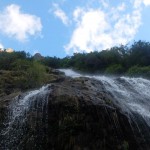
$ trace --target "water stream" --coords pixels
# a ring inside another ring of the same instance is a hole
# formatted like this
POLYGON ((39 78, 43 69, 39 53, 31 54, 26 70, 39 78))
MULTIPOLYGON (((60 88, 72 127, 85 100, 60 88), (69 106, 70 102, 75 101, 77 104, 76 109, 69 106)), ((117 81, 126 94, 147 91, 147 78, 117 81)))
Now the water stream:
POLYGON ((150 80, 149 80, 142 78, 137 78, 121 77, 117 77, 97 76, 84 75, 73 71, 74 70, 66 69, 60 69, 60 71, 64 72, 66 76, 69 76, 73 78, 80 77, 84 77, 93 78, 102 82, 106 90, 110 92, 114 97, 113 102, 114 103, 119 107, 121 108, 121 110, 135 118, 135 114, 137 114, 141 116, 145 121, 150 128, 150 80))
POLYGON ((22 148, 27 149, 31 149, 27 147, 30 145, 32 148, 39 149, 45 144, 46 145, 47 136, 46 131, 47 133, 48 123, 48 108, 47 110, 48 102, 48 97, 50 90, 49 85, 46 86, 44 86, 38 90, 31 91, 24 94, 18 96, 12 100, 10 104, 9 104, 6 112, 7 112, 5 121, 3 123, 3 128, 1 132, 0 130, 0 149, 5 150, 21 150, 22 148), (29 143, 25 145, 22 144, 27 143, 29 143))

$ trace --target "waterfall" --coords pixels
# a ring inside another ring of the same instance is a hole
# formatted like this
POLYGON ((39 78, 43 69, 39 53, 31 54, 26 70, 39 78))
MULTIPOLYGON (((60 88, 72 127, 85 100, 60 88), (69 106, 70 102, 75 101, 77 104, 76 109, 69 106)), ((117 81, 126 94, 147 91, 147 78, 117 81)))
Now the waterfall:
POLYGON ((8 106, 6 116, 7 116, 3 123, 3 127, 1 131, 0 132, 0 148, 3 150, 21 150, 22 148, 27 149, 31 149, 28 147, 32 146, 30 147, 37 149, 42 149, 44 144, 45 145, 46 145, 47 139, 47 134, 46 134, 48 127, 48 101, 48 97, 50 90, 50 85, 46 85, 48 86, 44 86, 38 90, 31 91, 24 94, 20 95, 13 99, 9 105, 8 106), (23 143, 27 143, 24 146, 23 143))
MULTIPOLYGON (((50 127, 50 121, 48 122, 50 115, 48 117, 48 102, 49 96, 52 90, 51 85, 47 85, 37 90, 30 91, 20 95, 11 100, 7 106, 4 114, 5 118, 3 122, 0 122, 0 126, 1 130, 0 133, 0 149, 5 150, 31 150, 29 149, 44 150, 49 149, 48 145, 50 140, 53 144, 53 138, 55 137, 50 137, 50 130, 48 126, 50 127)), ((97 76, 88 75, 77 73, 72 70, 68 69, 59 69, 63 72, 68 76, 73 78, 82 77, 86 77, 99 81, 95 82, 101 85, 106 93, 110 93, 112 97, 112 102, 121 113, 129 118, 129 128, 131 120, 131 128, 133 125, 133 132, 137 138, 142 136, 143 140, 147 140, 149 150, 150 136, 150 80, 145 79, 141 78, 117 77, 110 77, 97 75, 97 76), (138 132, 134 131, 138 129, 138 132)), ((119 123, 115 122, 116 124, 116 129, 119 128, 119 123)), ((51 120, 52 123, 54 118, 55 114, 53 114, 51 120)), ((110 116, 108 110, 107 112, 109 117, 114 116, 111 114, 110 116)), ((55 113, 55 111, 53 110, 50 112, 55 113)), ((57 140, 57 136, 54 141, 57 140)), ((59 115, 59 109, 58 112, 59 115)), ((113 120, 113 118, 110 119, 113 120)))
POLYGON ((70 69, 59 69, 59 71, 64 72, 66 76, 69 76, 73 78, 84 76, 70 69))
POLYGON ((95 76, 85 75, 77 73, 72 70, 66 69, 60 69, 60 71, 64 72, 66 75, 74 78, 79 77, 85 77, 92 78, 98 80, 104 85, 105 89, 113 95, 114 99, 113 98, 113 103, 120 107, 123 112, 135 118, 135 114, 141 116, 150 128, 150 80, 145 79, 141 78, 137 78, 121 77, 115 77, 99 76, 95 76))

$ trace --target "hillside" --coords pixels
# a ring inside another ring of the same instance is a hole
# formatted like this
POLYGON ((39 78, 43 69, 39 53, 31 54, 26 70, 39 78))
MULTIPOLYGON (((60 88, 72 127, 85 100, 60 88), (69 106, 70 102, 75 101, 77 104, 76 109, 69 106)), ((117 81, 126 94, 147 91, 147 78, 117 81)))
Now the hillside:
POLYGON ((0 53, 0 97, 2 97, 10 94, 15 92, 22 91, 26 91, 30 89, 36 88, 48 83, 53 82, 51 81, 57 80, 58 76, 57 77, 57 72, 50 68, 43 65, 39 62, 37 61, 31 56, 23 51, 9 53, 5 51, 1 52, 0 53))

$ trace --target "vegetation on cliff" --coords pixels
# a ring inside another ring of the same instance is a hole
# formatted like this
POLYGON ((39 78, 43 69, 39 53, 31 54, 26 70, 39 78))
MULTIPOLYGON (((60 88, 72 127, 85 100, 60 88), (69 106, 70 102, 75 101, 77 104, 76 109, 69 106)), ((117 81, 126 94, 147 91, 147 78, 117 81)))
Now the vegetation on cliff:
POLYGON ((25 53, 24 51, 8 53, 4 51, 5 52, 0 52, 0 97, 3 96, 4 96, 17 91, 20 90, 27 90, 29 89, 38 87, 44 84, 54 80, 57 79, 57 76, 52 73, 51 74, 52 70, 50 68, 45 66, 33 58, 29 53, 25 53))

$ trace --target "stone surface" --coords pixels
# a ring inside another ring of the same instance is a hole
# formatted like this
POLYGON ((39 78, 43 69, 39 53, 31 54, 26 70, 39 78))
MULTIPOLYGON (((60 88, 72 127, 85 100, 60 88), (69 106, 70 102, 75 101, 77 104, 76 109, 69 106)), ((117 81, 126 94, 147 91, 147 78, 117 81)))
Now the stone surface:
POLYGON ((120 109, 115 106, 112 101, 114 97, 103 87, 102 83, 96 80, 85 78, 80 78, 72 79, 70 78, 58 83, 52 84, 52 91, 49 97, 49 147, 52 149, 60 149, 71 150, 69 149, 78 150, 82 149, 89 150, 93 149, 95 150, 99 149, 104 150, 122 150, 133 149, 131 150, 149 149, 149 147, 142 136, 137 128, 136 124, 129 119, 126 115, 121 113, 120 109))

